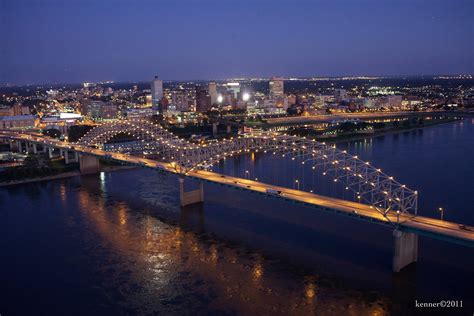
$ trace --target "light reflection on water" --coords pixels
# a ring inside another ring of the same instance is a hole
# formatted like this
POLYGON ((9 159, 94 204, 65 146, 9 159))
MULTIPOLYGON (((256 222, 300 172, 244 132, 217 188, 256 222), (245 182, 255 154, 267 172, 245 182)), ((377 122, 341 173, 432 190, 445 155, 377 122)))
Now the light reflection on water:
MULTIPOLYGON (((149 313, 180 314, 191 311, 198 313, 213 312, 247 314, 284 314, 305 315, 319 313, 339 315, 348 309, 357 314, 367 314, 374 310, 388 311, 389 301, 382 296, 364 298, 365 293, 340 287, 323 277, 321 283, 318 275, 302 273, 287 266, 280 267, 277 260, 267 258, 244 247, 221 240, 209 234, 193 230, 188 227, 164 222, 153 216, 153 207, 144 203, 132 204, 115 196, 111 200, 113 179, 109 179, 106 174, 105 178, 83 177, 81 184, 75 185, 65 181, 55 183, 52 188, 60 191, 66 188, 70 212, 77 206, 77 212, 67 224, 80 245, 81 257, 75 259, 72 264, 82 266, 83 273, 95 275, 92 284, 87 285, 94 287, 106 297, 101 303, 101 310, 119 310, 136 313, 149 313), (108 186, 106 195, 102 189, 103 185, 108 186)), ((81 275, 69 275, 70 281, 73 285, 81 275)), ((198 213, 197 217, 205 215, 194 209, 191 219, 198 213)))

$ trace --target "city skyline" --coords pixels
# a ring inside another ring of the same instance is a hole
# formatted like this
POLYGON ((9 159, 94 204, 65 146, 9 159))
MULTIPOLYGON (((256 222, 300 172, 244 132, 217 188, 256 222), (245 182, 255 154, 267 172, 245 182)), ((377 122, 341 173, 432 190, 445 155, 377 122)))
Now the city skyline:
POLYGON ((104 1, 100 3, 85 1, 73 1, 66 6, 57 1, 2 1, 1 28, 15 31, 1 33, 0 38, 5 45, 0 58, 0 84, 21 85, 112 80, 116 82, 149 80, 156 72, 165 80, 214 80, 235 77, 302 77, 448 75, 474 73, 474 64, 470 55, 474 47, 471 14, 473 6, 472 1, 431 1, 429 8, 421 1, 391 1, 383 4, 373 1, 364 1, 356 3, 319 1, 315 3, 304 1, 244 2, 188 1, 185 6, 167 1, 156 3, 145 1, 132 4, 122 1, 104 1))

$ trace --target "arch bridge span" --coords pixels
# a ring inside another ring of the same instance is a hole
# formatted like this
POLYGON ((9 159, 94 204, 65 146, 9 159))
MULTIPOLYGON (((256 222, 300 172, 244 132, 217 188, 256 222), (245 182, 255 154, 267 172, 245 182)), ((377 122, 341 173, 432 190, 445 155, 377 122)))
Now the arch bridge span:
POLYGON ((179 138, 160 126, 146 121, 120 121, 112 123, 103 124, 91 130, 78 140, 77 144, 84 146, 95 146, 101 148, 116 135, 124 133, 134 137, 139 141, 136 145, 138 151, 147 150, 159 156, 162 161, 172 163, 178 173, 185 175, 194 170, 208 169, 226 157, 244 154, 250 152, 261 152, 285 157, 296 164, 309 165, 314 170, 331 177, 334 182, 339 182, 345 189, 354 193, 357 201, 366 203, 384 215, 391 212, 417 215, 417 192, 396 181, 392 176, 387 175, 377 168, 344 150, 338 150, 336 146, 301 137, 271 133, 255 133, 205 144, 195 144, 179 138))

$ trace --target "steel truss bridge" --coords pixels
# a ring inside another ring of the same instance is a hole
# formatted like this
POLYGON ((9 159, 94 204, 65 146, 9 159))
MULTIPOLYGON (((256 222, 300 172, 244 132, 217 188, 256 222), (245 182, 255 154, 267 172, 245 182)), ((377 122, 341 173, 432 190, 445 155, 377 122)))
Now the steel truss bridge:
POLYGON ((94 128, 78 140, 77 144, 88 147, 104 148, 105 144, 119 134, 125 134, 140 140, 131 147, 125 147, 126 150, 134 152, 152 152, 159 156, 161 160, 172 164, 178 173, 185 175, 194 170, 208 169, 225 158, 250 152, 258 152, 269 153, 290 159, 299 164, 309 164, 313 170, 320 170, 323 175, 330 175, 335 182, 339 182, 347 190, 351 191, 357 196, 357 200, 370 205, 381 214, 394 213, 417 214, 417 192, 408 188, 369 163, 336 148, 335 146, 300 137, 270 133, 255 133, 203 145, 197 145, 179 138, 158 125, 145 121, 122 121, 114 123, 106 124, 94 128))
POLYGON ((67 161, 68 153, 74 153, 84 174, 99 172, 100 168, 98 158, 107 159, 173 174, 179 175, 181 206, 204 201, 202 183, 207 182, 246 191, 343 215, 392 227, 394 239, 393 270, 397 272, 405 266, 417 260, 418 234, 474 248, 474 227, 417 215, 417 191, 408 188, 372 165, 344 151, 338 150, 335 146, 300 137, 270 133, 255 133, 204 144, 195 144, 179 138, 158 125, 145 121, 120 121, 101 125, 92 129, 75 143, 64 142, 37 134, 20 133, 9 131, 0 131, 0 141, 9 142, 12 148, 28 148, 32 145, 36 153, 38 145, 42 146, 45 153, 48 148, 51 157, 52 151, 60 149, 67 161), (228 157, 251 152, 261 152, 281 156, 298 165, 310 165, 311 169, 332 177, 332 181, 339 183, 345 189, 354 193, 355 201, 346 200, 320 195, 314 193, 217 173, 209 170, 213 165, 228 157), (113 141, 116 136, 124 135, 137 140, 124 146, 113 146, 113 151, 104 151, 104 146, 113 141), (184 193, 184 178, 197 179, 200 183, 200 189, 184 193), (152 158, 143 158, 143 152, 154 154, 152 158))

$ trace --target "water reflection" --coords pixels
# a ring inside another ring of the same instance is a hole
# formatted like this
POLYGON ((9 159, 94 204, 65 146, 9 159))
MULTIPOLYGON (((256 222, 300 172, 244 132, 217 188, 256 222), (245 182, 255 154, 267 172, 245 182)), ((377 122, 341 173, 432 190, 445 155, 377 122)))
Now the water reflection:
MULTIPOLYGON (((374 304, 386 312, 389 307, 387 298, 379 297, 374 301, 367 301, 360 298, 364 293, 346 293, 341 295, 345 290, 330 284, 318 284, 316 276, 293 273, 282 276, 271 260, 264 259, 260 254, 250 253, 243 248, 228 245, 205 234, 199 234, 185 227, 168 225, 149 215, 144 215, 147 211, 137 212, 125 201, 110 201, 100 192, 102 180, 98 179, 96 184, 90 180, 85 181, 77 194, 81 214, 90 228, 90 241, 101 245, 91 251, 101 251, 105 248, 119 255, 119 261, 111 260, 100 267, 102 272, 112 272, 112 277, 104 290, 115 287, 123 295, 126 305, 134 310, 140 310, 145 299, 150 309, 165 312, 182 312, 186 306, 225 312, 249 314, 287 314, 303 315, 317 313, 341 313, 348 308, 358 314, 364 314, 371 310, 374 304), (139 293, 134 293, 134 284, 139 284, 141 289, 139 293), (124 268, 127 272, 127 278, 122 277, 124 268), (318 296, 325 297, 321 301, 318 296)), ((180 220, 181 225, 189 225, 189 219, 198 219, 197 223, 204 221, 204 211, 200 210, 184 210, 180 220)))

